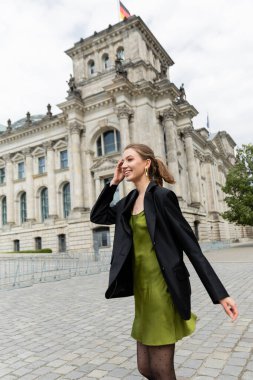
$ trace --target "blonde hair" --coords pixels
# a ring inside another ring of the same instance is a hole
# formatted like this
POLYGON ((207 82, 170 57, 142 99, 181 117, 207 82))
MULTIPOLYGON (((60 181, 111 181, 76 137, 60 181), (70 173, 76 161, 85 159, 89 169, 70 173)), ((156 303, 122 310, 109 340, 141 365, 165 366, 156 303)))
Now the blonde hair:
POLYGON ((124 148, 124 152, 127 149, 132 149, 136 151, 144 161, 148 159, 152 162, 151 163, 148 173, 150 179, 154 180, 159 186, 163 186, 163 180, 168 183, 172 184, 175 183, 174 177, 172 175, 169 171, 169 170, 163 162, 163 161, 158 158, 156 158, 152 149, 148 146, 144 144, 134 143, 128 145, 124 148))

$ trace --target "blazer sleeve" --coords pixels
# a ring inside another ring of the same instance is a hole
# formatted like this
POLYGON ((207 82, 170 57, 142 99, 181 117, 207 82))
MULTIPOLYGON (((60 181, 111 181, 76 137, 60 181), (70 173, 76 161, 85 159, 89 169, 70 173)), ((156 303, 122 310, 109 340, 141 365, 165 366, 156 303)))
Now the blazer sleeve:
POLYGON ((169 191, 167 195, 168 203, 168 207, 165 207, 165 211, 167 214, 168 218, 173 219, 172 223, 176 237, 177 237, 177 243, 180 244, 182 249, 187 255, 214 304, 218 304, 220 300, 224 298, 230 296, 218 277, 211 265, 202 252, 197 239, 192 229, 189 224, 184 217, 181 211, 176 194, 172 191, 169 191))
POLYGON ((106 184, 93 207, 90 214, 90 221, 97 224, 101 224, 108 225, 115 224, 116 218, 117 208, 117 204, 114 206, 110 206, 111 201, 112 202, 114 194, 117 188, 117 185, 114 185, 106 184))

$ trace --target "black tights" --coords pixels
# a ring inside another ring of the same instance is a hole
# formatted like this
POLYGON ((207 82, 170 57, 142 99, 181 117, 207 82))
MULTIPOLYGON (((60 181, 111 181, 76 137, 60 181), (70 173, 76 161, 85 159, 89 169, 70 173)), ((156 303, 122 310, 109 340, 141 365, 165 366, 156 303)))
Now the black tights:
POLYGON ((150 380, 176 380, 176 376, 174 368, 174 358, 175 344, 172 344, 160 346, 147 346, 137 341, 137 359, 138 369, 141 374, 145 377, 150 380))

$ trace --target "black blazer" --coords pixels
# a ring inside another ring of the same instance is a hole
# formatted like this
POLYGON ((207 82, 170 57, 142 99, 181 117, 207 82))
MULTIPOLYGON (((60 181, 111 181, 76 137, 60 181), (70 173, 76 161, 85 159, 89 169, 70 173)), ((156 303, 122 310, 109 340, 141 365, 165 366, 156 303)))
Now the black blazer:
MULTIPOLYGON (((163 275, 174 303, 183 319, 188 320, 191 316, 191 287, 189 279, 190 275, 183 260, 183 250, 190 260, 214 304, 218 304, 221 299, 229 296, 226 290, 206 258, 203 254, 196 238, 190 226, 182 214, 175 192, 159 186, 154 182, 150 182, 146 190, 144 198, 144 210, 148 229, 157 257, 163 275)), ((94 223, 106 225, 115 224, 115 231, 108 288, 105 294, 106 298, 124 297, 133 295, 132 256, 132 232, 129 223, 133 206, 138 194, 136 188, 114 206, 110 206, 117 186, 107 184, 102 191, 91 211, 90 220, 94 223)))

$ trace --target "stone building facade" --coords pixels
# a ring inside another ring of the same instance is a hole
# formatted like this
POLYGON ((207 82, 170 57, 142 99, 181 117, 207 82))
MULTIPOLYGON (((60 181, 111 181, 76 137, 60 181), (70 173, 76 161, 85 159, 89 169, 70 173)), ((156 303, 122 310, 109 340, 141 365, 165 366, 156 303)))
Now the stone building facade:
MULTIPOLYGON (((6 130, 0 134, 0 243, 1 251, 22 250, 36 248, 52 248, 53 252, 64 251, 74 252, 85 251, 93 252, 94 247, 111 247, 114 227, 96 226, 89 221, 90 210, 105 183, 112 178, 115 166, 124 147, 131 142, 141 142, 150 145, 158 156, 167 163, 177 182, 171 187, 177 194, 183 213, 201 241, 225 240, 252 237, 252 228, 235 226, 222 219, 220 215, 226 208, 221 187, 225 184, 226 174, 233 163, 235 142, 225 131, 210 135, 206 128, 194 129, 192 120, 197 114, 196 109, 186 99, 183 87, 179 89, 170 79, 170 67, 173 61, 142 20, 137 16, 132 17, 78 42, 66 52, 73 62, 73 74, 69 81, 68 97, 58 106, 61 112, 52 116, 50 104, 46 114, 33 117, 28 113, 26 119, 13 124, 9 121, 6 130)), ((132 188, 131 184, 123 181, 119 186, 114 201, 127 194, 132 188)))

